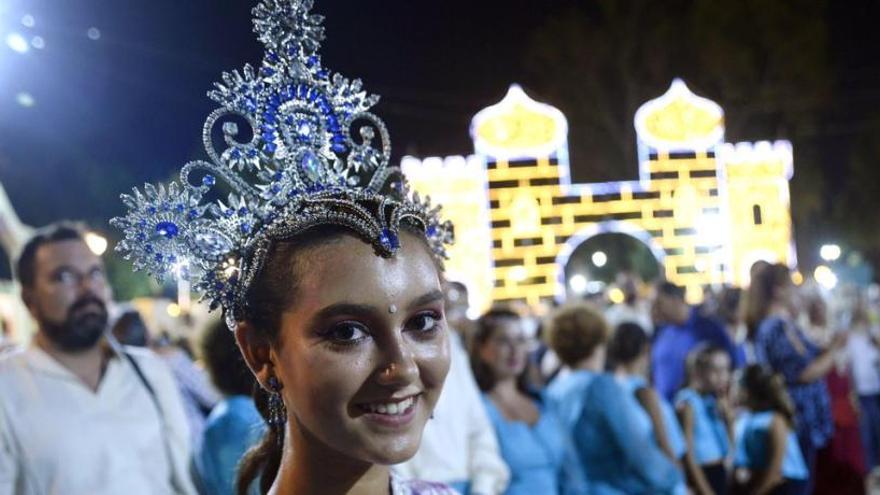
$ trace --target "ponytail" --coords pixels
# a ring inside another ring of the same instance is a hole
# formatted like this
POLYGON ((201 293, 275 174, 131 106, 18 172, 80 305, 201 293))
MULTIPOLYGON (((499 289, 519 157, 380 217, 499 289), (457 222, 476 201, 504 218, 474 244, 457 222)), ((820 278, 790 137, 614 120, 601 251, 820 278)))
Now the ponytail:
MULTIPOLYGON (((284 425, 275 427, 270 425, 260 442, 247 451, 239 464, 238 475, 236 490, 237 495, 247 495, 252 484, 259 476, 259 493, 264 495, 268 493, 278 473, 283 452, 284 436, 284 425)), ((269 419, 268 394, 257 384, 254 388, 253 397, 257 409, 268 425, 269 419)))
POLYGON ((795 418, 795 407, 788 393, 782 376, 773 372, 767 367, 760 365, 749 365, 741 372, 740 384, 746 391, 748 395, 748 407, 756 411, 765 411, 769 410, 778 413, 783 417, 790 428, 794 428, 795 418))

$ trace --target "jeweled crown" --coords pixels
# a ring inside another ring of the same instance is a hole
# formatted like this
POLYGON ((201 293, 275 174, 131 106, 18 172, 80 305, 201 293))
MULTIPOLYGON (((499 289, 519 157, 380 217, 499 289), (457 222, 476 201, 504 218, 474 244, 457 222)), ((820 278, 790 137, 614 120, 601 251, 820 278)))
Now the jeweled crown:
POLYGON ((262 267, 272 242, 290 238, 318 225, 339 225, 350 229, 372 244, 382 256, 391 256, 398 249, 401 221, 422 229, 435 257, 446 258, 446 247, 453 239, 452 224, 440 220, 439 209, 410 191, 398 168, 390 165, 390 140, 384 123, 369 111, 379 98, 362 90, 360 80, 349 80, 324 68, 318 53, 323 36, 322 17, 311 13, 313 0, 262 0, 253 10, 255 31, 266 50, 259 69, 246 65, 242 71, 227 72, 208 96, 221 105, 205 121, 202 138, 209 159, 190 162, 181 169, 180 180, 167 186, 149 184, 121 197, 129 212, 110 221, 125 234, 115 249, 133 261, 134 270, 145 270, 160 278, 170 274, 190 280, 193 288, 211 302, 212 309, 222 305, 231 319, 245 317, 241 303, 251 282, 262 267), (220 180, 232 191, 225 200, 209 201, 220 180), (224 145, 222 152, 215 148, 213 134, 219 125, 224 145), (238 125, 247 123, 252 138, 243 140, 238 125), (357 128, 357 139, 350 133, 357 128))

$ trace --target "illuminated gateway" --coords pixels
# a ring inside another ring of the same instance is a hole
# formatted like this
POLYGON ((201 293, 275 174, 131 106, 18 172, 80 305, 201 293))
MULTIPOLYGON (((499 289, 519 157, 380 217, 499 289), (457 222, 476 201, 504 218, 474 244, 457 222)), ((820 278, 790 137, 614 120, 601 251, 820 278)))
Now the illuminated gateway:
POLYGON ((723 111, 716 103, 691 93, 683 81, 676 79, 665 94, 642 105, 635 115, 640 177, 630 181, 588 184, 570 182, 566 118, 558 109, 533 100, 514 84, 502 101, 477 113, 470 127, 476 153, 468 157, 426 158, 403 157, 402 166, 415 188, 445 205, 445 215, 455 223, 457 244, 453 247, 447 269, 450 278, 465 281, 471 288, 472 304, 481 309, 494 302, 524 301, 532 305, 566 296, 565 268, 574 249, 596 234, 614 232, 627 234, 645 243, 661 264, 666 279, 686 287, 689 301, 700 301, 704 285, 748 283, 748 268, 759 259, 795 264, 791 227, 788 181, 792 175, 792 145, 787 141, 725 144, 723 111))

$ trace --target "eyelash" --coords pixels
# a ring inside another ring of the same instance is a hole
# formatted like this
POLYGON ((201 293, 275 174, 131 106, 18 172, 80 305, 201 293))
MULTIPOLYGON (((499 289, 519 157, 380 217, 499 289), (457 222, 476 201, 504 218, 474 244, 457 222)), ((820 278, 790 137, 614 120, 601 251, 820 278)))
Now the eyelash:
MULTIPOLYGON (((361 323, 354 321, 344 321, 334 325, 323 334, 323 336, 331 346, 342 348, 350 348, 358 345, 370 336, 370 332, 367 326, 361 323), (354 328, 362 332, 367 335, 354 339, 344 339, 334 338, 334 333, 348 328, 354 328)), ((428 338, 439 330, 442 319, 442 313, 435 311, 426 311, 416 315, 408 321, 403 330, 415 333, 418 338, 428 338), (412 321, 420 318, 430 318, 434 320, 433 324, 430 328, 423 330, 412 328, 412 321)))

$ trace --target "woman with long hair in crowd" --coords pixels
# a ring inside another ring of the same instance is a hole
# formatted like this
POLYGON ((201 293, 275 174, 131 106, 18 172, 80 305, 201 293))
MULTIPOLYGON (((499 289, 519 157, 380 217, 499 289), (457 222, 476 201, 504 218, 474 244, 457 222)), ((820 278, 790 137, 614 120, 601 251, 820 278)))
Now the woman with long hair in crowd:
POLYGON ((795 419, 795 408, 788 394, 782 377, 761 365, 751 365, 738 372, 734 388, 735 402, 744 409, 737 418, 735 430, 736 446, 734 459, 735 475, 735 491, 750 495, 804 495, 807 484, 808 472, 794 431, 795 419))
MULTIPOLYGON (((656 444, 670 460, 679 464, 687 450, 684 436, 672 406, 653 389, 647 382, 650 363, 650 339, 641 326, 635 323, 627 322, 617 326, 608 345, 608 367, 615 375, 622 386, 629 394, 628 399, 634 399, 638 404, 630 407, 637 412, 642 427, 654 440, 656 444)), ((685 494, 687 489, 683 479, 676 493, 685 494)))
POLYGON ((732 412, 727 403, 726 397, 728 392, 731 362, 728 352, 722 347, 709 344, 702 344, 688 354, 686 366, 687 372, 686 386, 677 393, 675 402, 687 445, 684 465, 689 484, 698 495, 723 494, 727 492, 728 475, 725 463, 730 447, 732 432, 732 412))
POLYGON ((829 393, 825 383, 825 377, 835 364, 835 351, 845 345, 846 339, 845 334, 836 334, 828 347, 822 349, 806 336, 797 321, 800 310, 796 288, 792 281, 789 268, 779 263, 764 265, 753 270, 751 282, 747 295, 745 311, 749 339, 753 345, 757 363, 765 365, 783 377, 787 390, 795 405, 795 426, 799 444, 810 474, 807 491, 811 491, 813 473, 817 450, 827 444, 833 433, 829 393))
POLYGON ((522 319, 517 313, 504 309, 495 309, 488 312, 478 320, 471 345, 471 360, 475 378, 482 392, 485 406, 498 438, 501 454, 510 468, 511 478, 505 494, 514 495, 581 493, 584 489, 579 463, 556 413, 547 406, 541 395, 528 384, 526 372, 529 346, 522 319))
POLYGON ((547 393, 555 409, 561 412, 566 431, 571 437, 582 463, 590 494, 603 495, 674 494, 681 485, 682 477, 675 462, 664 454, 638 416, 637 403, 612 374, 603 372, 608 334, 608 327, 602 315, 590 305, 582 303, 564 306, 556 311, 549 320, 547 338, 551 347, 568 368, 550 383, 547 393))

